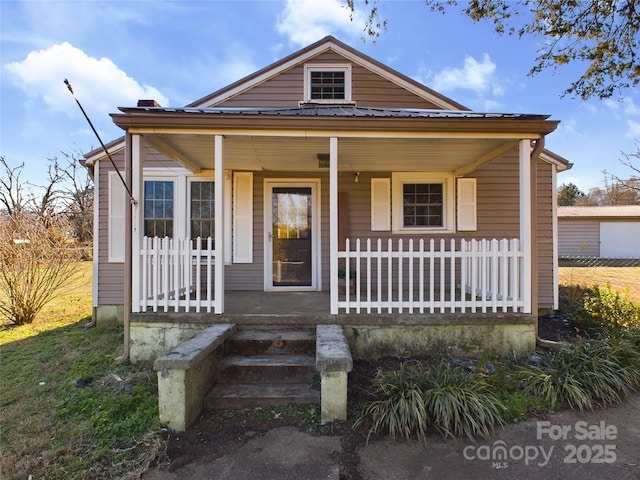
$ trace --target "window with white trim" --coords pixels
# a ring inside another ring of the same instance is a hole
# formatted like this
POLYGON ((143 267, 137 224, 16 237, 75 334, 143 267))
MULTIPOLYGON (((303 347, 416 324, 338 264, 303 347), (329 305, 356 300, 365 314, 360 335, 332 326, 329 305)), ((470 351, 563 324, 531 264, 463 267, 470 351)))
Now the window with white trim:
POLYGON ((144 183, 144 235, 148 237, 167 237, 172 238, 174 233, 174 182, 170 180, 146 180, 144 183))
POLYGON ((310 64, 304 66, 304 103, 351 103, 351 64, 326 64, 316 65, 310 64))
POLYGON ((444 211, 443 194, 443 183, 403 183, 403 225, 405 228, 416 227, 443 227, 443 215, 444 211))
POLYGON ((203 249, 208 246, 207 240, 209 237, 214 238, 215 228, 215 183, 212 181, 199 181, 191 180, 190 185, 190 238, 193 239, 201 238, 201 246, 203 249))
MULTIPOLYGON (((210 236, 215 241, 215 185, 212 172, 208 171, 192 177, 185 172, 170 176, 160 175, 154 168, 145 171, 144 189, 142 209, 143 215, 143 235, 148 236, 195 239, 200 236, 202 249, 207 248, 207 240, 210 236)), ((234 201, 236 208, 232 211, 232 189, 231 172, 225 172, 224 183, 224 207, 225 241, 224 262, 229 265, 232 261, 232 225, 240 227, 237 236, 243 240, 234 239, 234 258, 237 263, 253 263, 252 241, 253 212, 252 201, 253 178, 251 172, 238 172, 237 176, 244 180, 233 185, 235 193, 234 201)), ((122 217, 122 227, 119 231, 111 225, 116 220, 110 220, 110 248, 116 250, 120 239, 124 246, 124 217, 122 217)), ((110 181, 110 196, 112 204, 118 196, 111 192, 116 181, 110 181)), ((123 209, 110 207, 113 211, 118 212, 123 209)), ((124 204, 124 199, 119 202, 124 204)), ((122 193, 120 197, 125 198, 122 193)))
POLYGON ((449 174, 431 174, 408 172, 392 173, 392 184, 393 232, 401 233, 453 232, 455 228, 454 223, 454 184, 453 177, 449 174))

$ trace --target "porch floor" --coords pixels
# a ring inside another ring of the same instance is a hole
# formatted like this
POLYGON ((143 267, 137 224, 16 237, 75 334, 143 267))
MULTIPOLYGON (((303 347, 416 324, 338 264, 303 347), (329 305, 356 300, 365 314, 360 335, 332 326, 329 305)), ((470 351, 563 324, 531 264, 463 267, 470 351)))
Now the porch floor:
POLYGON ((294 316, 313 315, 330 315, 330 292, 276 292, 254 291, 226 291, 225 296, 225 315, 289 315, 294 316))
POLYGON ((327 324, 360 325, 415 325, 472 324, 476 325, 487 324, 529 324, 535 322, 535 315, 500 311, 494 313, 489 310, 485 313, 468 311, 464 313, 452 313, 448 310, 441 313, 438 307, 433 314, 428 312, 420 314, 415 308, 412 314, 406 309, 399 313, 395 308, 390 314, 386 308, 379 314, 375 308, 369 315, 363 307, 359 313, 352 307, 349 313, 330 314, 330 292, 275 292, 253 291, 226 291, 225 296, 225 313, 218 315, 204 312, 154 312, 150 310, 145 313, 133 313, 131 319, 135 322, 234 323, 240 325, 308 325, 327 324))

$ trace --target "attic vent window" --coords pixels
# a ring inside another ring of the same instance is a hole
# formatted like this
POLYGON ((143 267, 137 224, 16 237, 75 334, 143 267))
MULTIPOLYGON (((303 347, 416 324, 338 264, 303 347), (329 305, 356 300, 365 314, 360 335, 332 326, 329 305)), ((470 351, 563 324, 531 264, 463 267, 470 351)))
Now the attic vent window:
POLYGON ((345 71, 311 71, 311 100, 345 100, 345 71))
POLYGON ((305 66, 305 95, 303 103, 309 103, 316 104, 320 103, 339 104, 351 103, 351 65, 347 64, 325 64, 319 65, 309 64, 305 66))

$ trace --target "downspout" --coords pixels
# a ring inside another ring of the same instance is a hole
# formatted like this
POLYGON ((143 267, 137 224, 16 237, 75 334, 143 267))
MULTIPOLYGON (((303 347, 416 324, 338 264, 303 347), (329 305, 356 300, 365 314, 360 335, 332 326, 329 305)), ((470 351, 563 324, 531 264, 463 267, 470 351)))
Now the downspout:
MULTIPOLYGON (((125 250, 124 275, 124 294, 123 317, 123 327, 124 331, 123 340, 123 354, 114 361, 120 363, 129 360, 130 349, 129 345, 130 341, 130 314, 132 307, 132 210, 134 207, 134 202, 130 201, 128 206, 125 210, 125 250)), ((132 147, 131 134, 127 131, 125 137, 125 184, 131 192, 132 180, 132 147)))
POLYGON ((535 318, 535 328, 536 340, 538 337, 539 288, 538 249, 538 228, 537 221, 538 199, 537 188, 538 178, 537 161, 544 146, 544 136, 541 136, 536 142, 530 157, 530 184, 531 206, 531 239, 532 243, 531 254, 531 273, 532 277, 531 288, 531 311, 535 318))

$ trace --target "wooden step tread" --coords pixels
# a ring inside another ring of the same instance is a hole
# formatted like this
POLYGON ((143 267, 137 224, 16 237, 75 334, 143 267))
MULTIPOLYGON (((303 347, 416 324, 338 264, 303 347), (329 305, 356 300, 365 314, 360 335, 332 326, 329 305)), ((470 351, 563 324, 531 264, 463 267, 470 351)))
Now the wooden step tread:
POLYGON ((258 367, 305 366, 315 367, 315 357, 310 355, 298 355, 290 354, 272 355, 267 354, 263 355, 251 355, 247 356, 239 355, 232 355, 225 357, 220 360, 219 367, 221 369, 228 367, 258 367))
POLYGON ((316 339, 314 330, 286 329, 248 329, 239 331, 227 341, 227 354, 232 355, 257 355, 272 354, 276 355, 297 354, 315 354, 316 339))
POLYGON ((207 404, 209 409, 249 408, 253 407, 283 405, 291 403, 307 403, 320 404, 320 392, 314 389, 308 384, 218 384, 211 391, 207 398, 207 404))
POLYGON ((233 337, 234 340, 248 341, 266 341, 281 340, 290 341, 315 340, 315 331, 311 330, 299 330, 287 329, 269 330, 248 329, 244 330, 239 330, 233 337))

